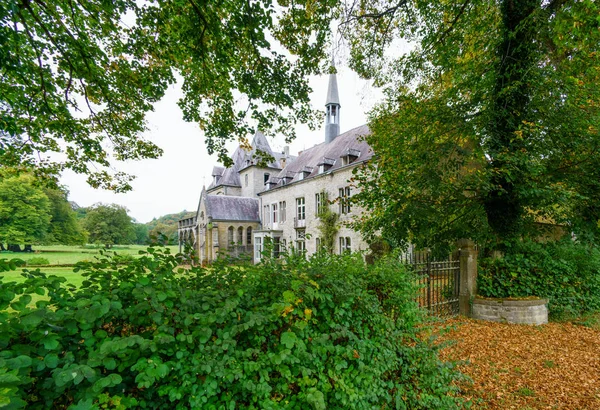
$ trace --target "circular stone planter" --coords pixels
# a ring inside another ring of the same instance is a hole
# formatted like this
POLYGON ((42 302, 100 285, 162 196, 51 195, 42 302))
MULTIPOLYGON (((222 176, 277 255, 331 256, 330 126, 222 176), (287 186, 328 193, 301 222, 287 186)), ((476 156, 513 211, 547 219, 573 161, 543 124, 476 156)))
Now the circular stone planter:
POLYGON ((524 299, 520 300, 516 299, 474 298, 472 308, 472 317, 476 319, 508 323, 540 325, 548 323, 548 318, 547 299, 524 299))

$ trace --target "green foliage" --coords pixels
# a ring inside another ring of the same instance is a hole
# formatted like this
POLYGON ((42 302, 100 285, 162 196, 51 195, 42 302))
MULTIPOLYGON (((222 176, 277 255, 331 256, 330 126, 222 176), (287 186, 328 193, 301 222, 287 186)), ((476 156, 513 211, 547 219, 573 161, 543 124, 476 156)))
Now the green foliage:
POLYGON ((178 234, 178 221, 182 219, 189 218, 195 216, 195 212, 188 212, 184 210, 178 213, 164 215, 149 222, 146 225, 148 229, 148 240, 154 243, 160 238, 161 244, 168 245, 174 245, 179 243, 178 234))
POLYGON ((88 208, 86 216, 82 224, 89 234, 89 240, 93 243, 103 244, 108 248, 116 244, 131 244, 135 239, 135 234, 134 225, 131 218, 127 213, 127 209, 121 206, 114 204, 107 205, 101 204, 97 204, 92 207, 88 208))
POLYGON ((135 244, 142 245, 146 245, 148 244, 149 236, 149 229, 147 225, 146 224, 136 223, 135 225, 134 223, 135 239, 135 244))
POLYGON ((412 243, 423 248, 438 243, 450 244, 457 238, 466 237, 495 244, 525 236, 536 238, 539 221, 566 224, 582 238, 594 239, 598 233, 600 189, 600 157, 595 149, 600 143, 600 34, 599 25, 600 3, 596 1, 477 0, 466 2, 402 2, 395 4, 355 1, 342 28, 352 47, 350 64, 360 73, 383 87, 387 99, 372 113, 370 124, 372 135, 366 138, 376 154, 373 163, 357 176, 363 188, 355 197, 366 211, 363 218, 356 226, 369 236, 381 235, 392 243, 412 243), (401 44, 402 40, 416 42, 407 54, 388 52, 387 48, 401 44))
POLYGON ((176 268, 181 259, 159 249, 150 248, 140 258, 123 267, 108 256, 95 263, 83 263, 77 266, 85 279, 80 289, 66 289, 64 279, 28 270, 24 284, 0 282, 0 400, 13 408, 130 408, 247 408, 251 409, 300 408, 372 408, 451 409, 460 406, 451 394, 454 371, 438 360, 433 346, 420 333, 421 314, 414 301, 415 287, 413 276, 396 263, 388 261, 367 269, 359 256, 335 257, 323 254, 308 261, 302 258, 288 259, 284 264, 271 259, 260 265, 232 266, 218 263, 209 270, 195 267, 188 271, 176 268), (48 299, 28 308, 33 293, 46 295, 48 299))
POLYGON ((38 174, 54 174, 66 168, 87 175, 90 185, 120 191, 129 190, 132 177, 111 168, 114 161, 158 157, 163 150, 141 137, 145 129, 145 117, 179 73, 183 79, 182 89, 185 95, 179 103, 185 119, 200 124, 206 134, 209 153, 218 152, 221 161, 228 161, 225 143, 230 139, 244 138, 257 126, 293 138, 295 123, 317 124, 318 115, 310 107, 308 76, 317 72, 325 56, 330 23, 337 1, 288 3, 273 1, 190 2, 114 0, 91 0, 84 2, 57 0, 52 2, 7 0, 0 3, 0 53, 2 64, 0 77, 0 163, 11 166, 34 165, 38 174), (44 155, 57 152, 62 155, 44 155), (244 101, 243 107, 235 102, 244 101))
POLYGON ((17 244, 25 244, 38 243, 42 241, 50 225, 51 217, 51 203, 41 187, 36 186, 34 176, 27 174, 15 175, 5 174, 0 176, 0 243, 17 244))
POLYGON ((49 265, 50 263, 48 259, 43 257, 35 257, 28 259, 26 262, 28 266, 32 266, 49 265))
POLYGON ((568 240, 558 242, 538 243, 530 241, 517 243, 510 247, 502 258, 489 258, 480 260, 478 278, 478 293, 485 297, 499 297, 497 298, 535 296, 549 298, 549 312, 554 315, 587 313, 600 310, 600 253, 598 249, 568 240))
POLYGON ((328 196, 326 191, 321 191, 321 208, 318 212, 319 222, 318 229, 320 234, 321 248, 330 254, 333 254, 335 249, 335 242, 336 236, 339 230, 338 220, 340 215, 332 211, 329 202, 328 196))
POLYGON ((86 242, 86 236, 76 214, 67 199, 67 192, 63 189, 47 189, 45 192, 50 201, 51 207, 51 217, 49 229, 43 241, 46 244, 80 245, 86 242))

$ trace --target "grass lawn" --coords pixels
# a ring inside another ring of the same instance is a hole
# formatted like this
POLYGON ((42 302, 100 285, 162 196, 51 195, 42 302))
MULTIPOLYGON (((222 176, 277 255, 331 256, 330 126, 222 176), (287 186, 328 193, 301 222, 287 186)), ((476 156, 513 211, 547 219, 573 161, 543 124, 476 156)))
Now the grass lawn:
MULTIPOLYGON (((100 255, 101 248, 82 247, 78 246, 55 245, 51 246, 33 246, 35 252, 31 253, 26 253, 0 252, 0 257, 5 259, 18 258, 27 261, 31 259, 40 257, 48 259, 50 265, 71 265, 83 260, 93 261, 95 257, 100 255)), ((121 255, 129 255, 138 256, 140 251, 146 250, 148 246, 144 245, 125 245, 121 246, 115 246, 109 250, 121 255)), ((178 253, 178 245, 168 246, 172 253, 178 253)))

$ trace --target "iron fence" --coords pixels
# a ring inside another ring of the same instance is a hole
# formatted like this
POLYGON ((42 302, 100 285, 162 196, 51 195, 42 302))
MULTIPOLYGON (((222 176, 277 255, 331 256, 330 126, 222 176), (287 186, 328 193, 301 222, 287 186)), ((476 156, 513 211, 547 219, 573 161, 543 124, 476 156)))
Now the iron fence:
POLYGON ((402 262, 408 266, 416 275, 418 284, 420 285, 417 299, 420 307, 427 309, 433 316, 445 317, 457 315, 459 311, 460 261, 452 256, 442 260, 432 258, 428 251, 409 253, 402 258, 402 262))

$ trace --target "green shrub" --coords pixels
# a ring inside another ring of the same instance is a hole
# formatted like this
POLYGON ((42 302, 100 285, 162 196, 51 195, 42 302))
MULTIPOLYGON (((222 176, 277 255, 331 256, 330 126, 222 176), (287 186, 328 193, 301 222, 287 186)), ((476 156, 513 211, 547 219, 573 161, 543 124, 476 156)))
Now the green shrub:
POLYGON ((384 408, 439 409, 459 408, 450 383, 456 374, 449 365, 440 363, 430 342, 419 335, 421 314, 414 302, 414 279, 397 263, 382 262, 366 269, 360 256, 317 256, 308 261, 298 257, 281 262, 267 261, 261 265, 231 266, 221 262, 208 268, 177 269, 179 259, 165 251, 150 248, 148 253, 124 266, 107 256, 94 263, 80 263, 77 268, 87 278, 79 290, 65 288, 63 278, 43 274, 39 270, 26 272, 27 280, 21 284, 0 282, 0 403, 10 403, 11 408, 98 408, 231 409, 238 408, 261 409, 380 409, 384 408), (28 308, 32 293, 49 296, 49 300, 36 302, 36 308, 28 308))
POLYGON ((499 298, 536 296, 549 298, 549 310, 552 315, 577 314, 600 310, 600 253, 598 249, 567 240, 556 242, 539 243, 528 241, 517 244, 510 248, 502 258, 480 260, 477 292, 482 296, 499 298))
POLYGON ((43 257, 34 257, 26 261, 28 267, 29 266, 36 266, 49 265, 50 263, 48 259, 43 257))

